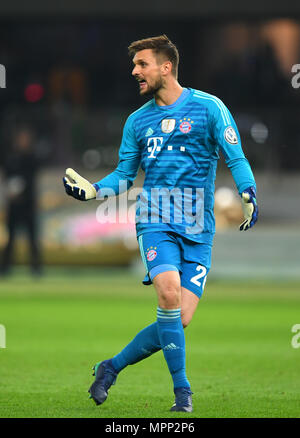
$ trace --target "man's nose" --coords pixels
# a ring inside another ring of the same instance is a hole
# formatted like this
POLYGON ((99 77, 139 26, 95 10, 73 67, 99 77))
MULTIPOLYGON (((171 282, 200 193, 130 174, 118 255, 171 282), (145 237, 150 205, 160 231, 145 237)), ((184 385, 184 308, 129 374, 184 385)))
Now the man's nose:
POLYGON ((134 76, 138 74, 138 66, 135 66, 132 71, 132 75, 134 76))

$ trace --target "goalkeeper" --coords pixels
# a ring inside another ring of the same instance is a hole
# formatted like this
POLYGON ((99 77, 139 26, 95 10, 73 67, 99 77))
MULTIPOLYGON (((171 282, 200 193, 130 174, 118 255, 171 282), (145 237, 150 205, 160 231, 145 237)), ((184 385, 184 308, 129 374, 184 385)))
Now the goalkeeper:
POLYGON ((234 119, 222 101, 213 95, 195 89, 182 87, 177 79, 179 57, 177 47, 164 35, 133 42, 128 48, 133 60, 132 76, 138 81, 140 95, 152 97, 148 102, 128 117, 124 127, 117 168, 102 180, 92 184, 71 169, 67 169, 64 183, 67 194, 83 201, 103 197, 112 193, 119 194, 120 181, 125 182, 125 190, 131 187, 140 166, 145 173, 143 190, 138 199, 136 217, 136 228, 138 241, 146 273, 143 284, 154 284, 158 301, 156 321, 139 332, 131 342, 112 358, 97 363, 94 368, 95 379, 89 390, 91 397, 98 406, 107 399, 109 389, 122 369, 143 359, 162 349, 172 379, 175 401, 171 411, 192 412, 192 392, 185 365, 185 342, 184 329, 190 322, 202 295, 211 263, 211 252, 215 230, 214 207, 214 185, 219 152, 223 153, 241 198, 245 219, 240 226, 241 231, 249 230, 255 223, 259 214, 256 199, 256 186, 252 171, 242 149, 240 137, 234 119), (166 193, 173 194, 167 198, 169 205, 162 201, 166 193))

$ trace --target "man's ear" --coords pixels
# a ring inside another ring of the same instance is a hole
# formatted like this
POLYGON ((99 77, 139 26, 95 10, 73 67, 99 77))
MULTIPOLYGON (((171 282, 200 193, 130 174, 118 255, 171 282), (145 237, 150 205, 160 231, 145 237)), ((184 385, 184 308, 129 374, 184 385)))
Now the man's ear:
POLYGON ((166 75, 170 73, 171 73, 172 69, 172 62, 170 61, 165 61, 162 65, 162 74, 166 75))

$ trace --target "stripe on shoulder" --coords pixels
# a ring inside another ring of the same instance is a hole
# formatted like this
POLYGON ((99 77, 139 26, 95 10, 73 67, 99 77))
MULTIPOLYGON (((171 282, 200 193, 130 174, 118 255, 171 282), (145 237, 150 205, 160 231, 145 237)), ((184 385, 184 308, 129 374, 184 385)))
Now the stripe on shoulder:
POLYGON ((151 100, 147 102, 136 110, 129 115, 132 116, 133 116, 148 109, 148 107, 153 105, 153 99, 151 99, 151 100))

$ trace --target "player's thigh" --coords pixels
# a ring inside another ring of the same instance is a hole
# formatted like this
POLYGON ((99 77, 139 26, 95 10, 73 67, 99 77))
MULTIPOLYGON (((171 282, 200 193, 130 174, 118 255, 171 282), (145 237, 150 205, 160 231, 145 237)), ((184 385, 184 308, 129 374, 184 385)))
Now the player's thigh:
POLYGON ((206 281, 210 266, 210 257, 211 247, 202 244, 194 245, 191 251, 188 243, 184 249, 184 259, 182 262, 181 282, 182 292, 181 306, 182 310, 182 322, 185 328, 189 324, 192 318, 204 291, 206 281))
POLYGON ((158 297, 159 306, 165 308, 172 308, 180 306, 181 298, 180 276, 181 268, 181 255, 179 246, 177 240, 171 233, 161 232, 155 232, 151 233, 145 233, 138 238, 142 258, 146 271, 146 275, 143 281, 144 285, 154 284, 158 297))
POLYGON ((146 271, 146 275, 143 281, 144 284, 152 284, 155 277, 164 272, 171 271, 180 272, 181 268, 181 260, 180 249, 176 240, 171 234, 163 232, 153 232, 151 233, 145 233, 138 238, 141 256, 146 271))
POLYGON ((180 242, 183 255, 182 260, 182 265, 181 284, 183 288, 185 288, 193 293, 199 298, 202 296, 206 282, 207 277, 211 264, 211 245, 188 241, 187 239, 182 238, 180 242))

